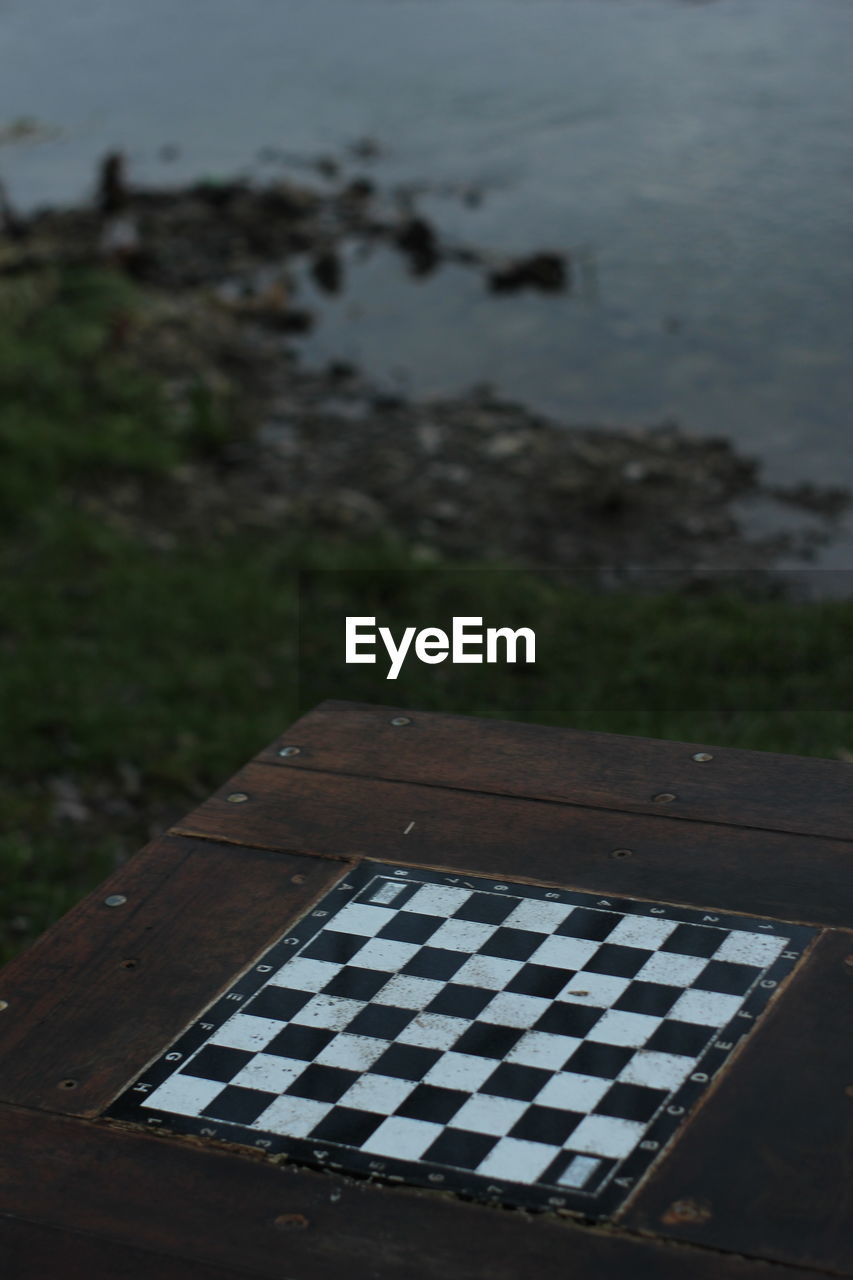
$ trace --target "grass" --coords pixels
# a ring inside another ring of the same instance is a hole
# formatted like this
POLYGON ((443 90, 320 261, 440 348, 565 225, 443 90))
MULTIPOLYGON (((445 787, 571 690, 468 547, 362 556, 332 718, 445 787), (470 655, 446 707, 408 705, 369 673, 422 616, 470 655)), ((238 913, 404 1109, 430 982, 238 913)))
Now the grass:
POLYGON ((112 347, 116 321, 140 304, 128 282, 107 272, 76 272, 6 285, 0 301, 0 751, 4 763, 0 792, 0 955, 9 956, 41 931, 154 832, 194 805, 308 705, 330 696, 720 744, 830 756, 853 746, 853 608, 847 603, 796 604, 733 590, 700 595, 600 593, 546 574, 440 566, 427 569, 407 548, 389 540, 342 543, 287 529, 276 535, 245 526, 211 537, 204 530, 160 547, 105 518, 89 498, 130 482, 153 494, 171 469, 219 447, 228 430, 227 413, 192 381, 181 404, 135 358, 112 347), (538 632, 537 664, 515 668, 406 665, 398 682, 386 681, 383 667, 345 667, 342 662, 343 617, 373 613, 385 625, 447 625, 454 613, 482 615, 488 625, 529 625, 538 632))

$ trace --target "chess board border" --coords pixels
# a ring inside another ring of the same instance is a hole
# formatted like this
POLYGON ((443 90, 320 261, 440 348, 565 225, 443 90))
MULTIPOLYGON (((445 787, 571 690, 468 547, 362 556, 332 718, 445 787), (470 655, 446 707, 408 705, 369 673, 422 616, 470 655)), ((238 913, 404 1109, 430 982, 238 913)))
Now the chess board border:
POLYGON ((103 1119, 139 1125, 150 1131, 207 1138, 288 1157, 293 1163, 383 1182, 412 1185, 452 1192, 464 1198, 527 1209, 580 1213, 591 1220, 610 1217, 636 1188, 690 1120, 691 1113, 800 962, 808 945, 822 930, 771 918, 580 891, 394 864, 365 859, 355 867, 342 871, 339 881, 298 920, 290 922, 279 938, 252 961, 182 1034, 163 1050, 101 1113, 103 1119), (330 917, 349 903, 363 898, 376 879, 398 878, 409 883, 444 885, 643 917, 661 916, 674 922, 785 936, 789 941, 776 961, 757 971, 757 977, 733 1019, 716 1032, 710 1027, 708 1043, 697 1057, 694 1070, 650 1122, 639 1144, 623 1159, 611 1162, 606 1174, 587 1190, 514 1182, 420 1160, 380 1158, 344 1144, 265 1133, 233 1122, 181 1115, 144 1107, 145 1097, 179 1069, 178 1064, 184 1062, 285 964, 322 931, 330 917))

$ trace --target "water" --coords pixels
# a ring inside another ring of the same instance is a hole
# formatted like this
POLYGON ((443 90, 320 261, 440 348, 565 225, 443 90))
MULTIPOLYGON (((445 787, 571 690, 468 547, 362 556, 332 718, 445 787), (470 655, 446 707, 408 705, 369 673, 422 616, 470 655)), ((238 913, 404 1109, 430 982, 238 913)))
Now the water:
MULTIPOLYGON (((848 0, 426 0, 180 0, 0 0, 0 125, 25 114, 62 129, 62 137, 0 146, 0 171, 22 205, 80 197, 89 189, 94 161, 109 147, 124 147, 139 179, 161 181, 263 169, 253 158, 263 144, 312 155, 370 134, 388 147, 374 171, 381 183, 413 179, 486 183, 487 197, 479 209, 433 196, 423 206, 452 238, 508 251, 566 247, 582 260, 581 288, 561 299, 527 294, 494 299, 476 274, 450 266, 424 282, 410 282, 387 252, 350 266, 346 293, 339 300, 315 299, 323 319, 306 348, 311 359, 346 358, 415 393, 451 393, 480 380, 569 421, 635 424, 671 417, 700 434, 726 435, 763 460, 769 479, 853 485, 853 451, 848 443, 853 395, 853 156, 849 143, 853 110, 853 9, 848 0), (179 144, 181 157, 167 165, 158 152, 168 142, 179 144)), ((821 562, 828 567, 853 568, 852 523, 821 562)))

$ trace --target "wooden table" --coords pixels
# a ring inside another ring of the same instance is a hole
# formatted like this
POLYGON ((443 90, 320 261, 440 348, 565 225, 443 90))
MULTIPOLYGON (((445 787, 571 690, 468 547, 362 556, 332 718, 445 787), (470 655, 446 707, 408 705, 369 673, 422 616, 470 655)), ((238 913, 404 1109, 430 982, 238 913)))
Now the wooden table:
POLYGON ((853 1275, 853 776, 849 764, 330 701, 317 706, 167 834, 132 859, 0 974, 0 1263, 14 1280, 273 1278, 285 1280, 593 1278, 726 1280, 853 1275), (489 1061, 504 1084, 467 1084, 478 1096, 447 1139, 460 1086, 446 1070, 489 1061), (253 1121, 258 1097, 279 1117, 291 1107, 327 1127, 299 1134, 253 1121), (406 1100, 378 1115, 354 1099, 379 1080, 406 1100), (447 990, 423 958, 468 966, 447 990), (375 1053, 354 1086, 341 1050, 375 1053), (689 1076, 644 1079, 691 1053, 689 1076), (258 1043, 235 1041, 228 1027, 261 1028, 258 1043), (467 1040, 452 1051, 447 1028, 465 1025, 467 1040), (661 1106, 652 1118, 639 1104, 657 1088, 661 1106), (182 1114, 154 1104, 193 1095, 182 1114), (558 1090, 571 1086, 590 1101, 565 1103, 558 1090), (356 1124, 349 1147, 332 1124, 356 1124), (295 988, 274 973, 312 975, 295 988), (330 996, 315 974, 335 971, 330 996), (329 950, 343 936, 353 960, 329 950), (411 995, 436 990, 431 1006, 411 995))

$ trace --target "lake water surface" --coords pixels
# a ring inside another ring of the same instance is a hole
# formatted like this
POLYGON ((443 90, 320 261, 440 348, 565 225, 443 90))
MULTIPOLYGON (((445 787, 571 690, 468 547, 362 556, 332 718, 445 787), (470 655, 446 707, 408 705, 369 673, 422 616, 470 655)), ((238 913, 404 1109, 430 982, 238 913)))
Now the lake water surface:
MULTIPOLYGON (((697 433, 731 436, 744 451, 761 456, 770 479, 853 485, 851 434, 853 321, 853 4, 845 0, 194 0, 0 0, 0 126, 26 115, 62 130, 58 137, 0 145, 0 173, 21 205, 77 198, 90 189, 94 161, 109 147, 125 148, 137 179, 174 182, 189 176, 271 172, 254 158, 265 144, 298 153, 337 152, 354 139, 371 134, 386 150, 372 168, 379 183, 417 179, 485 184, 486 197, 477 209, 447 198, 425 197, 423 207, 453 239, 508 252, 563 247, 579 257, 578 286, 569 296, 490 297, 477 274, 450 266, 418 284, 382 252, 351 266, 341 299, 314 299, 323 319, 306 347, 311 359, 354 359, 383 381, 417 393, 452 393, 481 380, 568 421, 638 424, 673 418, 697 433), (163 143, 178 144, 179 157, 166 164, 159 152, 163 143)), ((853 530, 821 562, 853 569, 853 530)))

